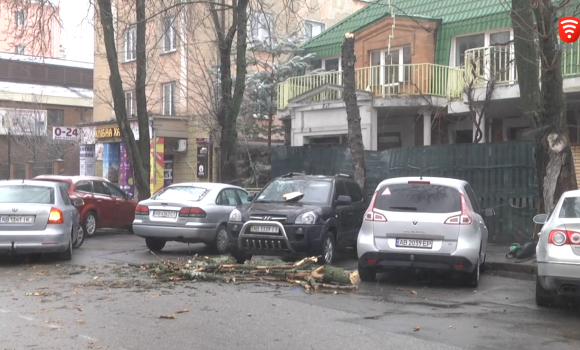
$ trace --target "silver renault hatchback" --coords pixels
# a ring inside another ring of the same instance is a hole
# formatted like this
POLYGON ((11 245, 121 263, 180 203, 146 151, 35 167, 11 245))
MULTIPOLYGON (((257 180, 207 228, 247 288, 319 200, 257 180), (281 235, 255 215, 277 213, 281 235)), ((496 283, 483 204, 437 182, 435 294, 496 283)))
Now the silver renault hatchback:
POLYGON ((412 268, 441 270, 461 273, 467 286, 478 287, 480 270, 485 262, 488 233, 483 217, 495 215, 494 209, 480 210, 478 202, 470 185, 466 181, 448 178, 405 177, 385 180, 378 185, 365 215, 357 240, 358 266, 360 278, 364 281, 373 281, 376 277, 376 273, 391 269, 412 268))

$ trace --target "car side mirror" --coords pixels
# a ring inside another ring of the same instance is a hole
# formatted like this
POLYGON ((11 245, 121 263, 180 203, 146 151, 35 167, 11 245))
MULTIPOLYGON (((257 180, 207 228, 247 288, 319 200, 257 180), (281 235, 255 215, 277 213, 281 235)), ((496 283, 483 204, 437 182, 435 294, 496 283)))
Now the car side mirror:
POLYGON ((352 204, 352 200, 350 196, 340 195, 342 196, 338 196, 337 201, 337 205, 348 205, 352 204))
POLYGON ((539 214, 535 216, 534 215, 533 221, 534 223, 542 225, 547 221, 547 214, 539 214))
POLYGON ((247 200, 250 202, 254 200, 255 196, 255 194, 253 193, 249 193, 247 197, 247 200))
POLYGON ((73 201, 73 205, 76 207, 83 206, 85 204, 83 199, 81 198, 77 198, 73 201))
POLYGON ((484 216, 485 217, 491 217, 496 215, 495 210, 492 208, 487 208, 486 210, 485 208, 483 212, 484 216))

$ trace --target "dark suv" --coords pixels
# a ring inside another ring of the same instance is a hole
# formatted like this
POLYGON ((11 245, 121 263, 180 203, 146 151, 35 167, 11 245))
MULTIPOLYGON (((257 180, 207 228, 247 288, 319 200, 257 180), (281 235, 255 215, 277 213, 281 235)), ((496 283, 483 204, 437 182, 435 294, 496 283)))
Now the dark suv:
POLYGON ((349 175, 323 176, 308 176, 303 174, 289 173, 271 181, 256 196, 248 195, 250 203, 239 206, 230 213, 228 227, 231 253, 241 264, 254 254, 287 257, 294 257, 307 255, 319 257, 319 264, 332 264, 337 248, 355 247, 359 230, 362 224, 364 213, 368 206, 368 202, 357 183, 349 175))

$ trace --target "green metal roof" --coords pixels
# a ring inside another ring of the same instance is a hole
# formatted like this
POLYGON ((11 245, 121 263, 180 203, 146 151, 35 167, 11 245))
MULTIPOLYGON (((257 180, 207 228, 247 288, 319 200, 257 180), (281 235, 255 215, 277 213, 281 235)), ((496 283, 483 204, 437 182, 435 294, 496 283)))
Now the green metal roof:
POLYGON ((339 55, 345 32, 357 32, 390 14, 392 8, 396 17, 427 18, 441 21, 437 34, 436 63, 447 65, 449 58, 449 51, 452 36, 472 33, 501 28, 511 27, 511 20, 509 14, 509 4, 504 0, 391 0, 392 6, 389 6, 388 0, 376 0, 341 21, 306 43, 301 47, 308 53, 314 53, 319 57, 327 57, 339 55))

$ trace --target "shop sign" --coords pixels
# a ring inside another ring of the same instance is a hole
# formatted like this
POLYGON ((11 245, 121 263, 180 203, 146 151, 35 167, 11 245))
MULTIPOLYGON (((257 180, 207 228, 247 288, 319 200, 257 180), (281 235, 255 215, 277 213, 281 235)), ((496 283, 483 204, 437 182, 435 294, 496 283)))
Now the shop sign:
POLYGON ((119 127, 112 127, 108 128, 101 128, 96 130, 95 135, 97 139, 104 138, 108 138, 121 137, 120 131, 119 127))
POLYGON ((95 145, 80 145, 79 168, 79 175, 84 176, 95 176, 95 145))

